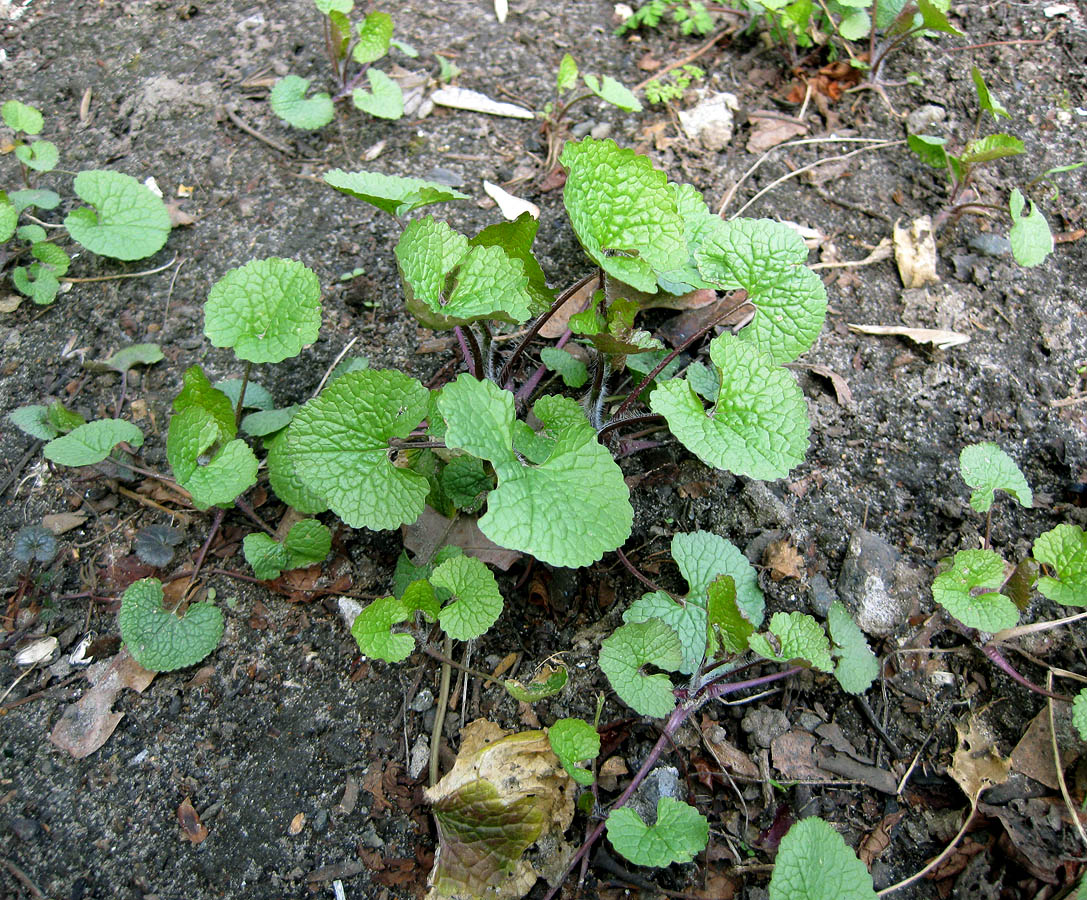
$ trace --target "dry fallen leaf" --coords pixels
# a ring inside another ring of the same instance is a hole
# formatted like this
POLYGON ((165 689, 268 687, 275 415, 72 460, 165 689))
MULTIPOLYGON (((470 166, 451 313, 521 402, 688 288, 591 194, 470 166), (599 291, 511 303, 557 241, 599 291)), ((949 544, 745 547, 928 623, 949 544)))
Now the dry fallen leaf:
POLYGON ((79 513, 60 513, 43 516, 41 525, 55 535, 59 536, 83 525, 87 519, 87 515, 79 513))
POLYGON ((182 829, 184 837, 194 845, 201 843, 207 837, 209 832, 207 828, 201 821, 198 814, 191 804, 190 800, 187 796, 175 811, 182 829))
POLYGON ((753 127, 746 146, 748 152, 754 154, 761 154, 775 146, 793 138, 801 136, 807 133, 807 126, 793 122, 774 118, 751 116, 748 121, 753 127))
POLYGON ((864 838, 858 848, 858 856, 865 865, 870 868, 873 861, 889 848, 891 841, 891 831, 905 815, 905 810, 900 810, 884 816, 873 831, 864 838))
POLYGON ((936 250, 934 234, 930 217, 926 215, 914 220, 908 228, 900 227, 896 221, 893 231, 893 239, 896 263, 905 288, 918 288, 937 283, 939 278, 936 272, 936 250))
POLYGON ((704 743, 722 770, 747 778, 759 778, 758 766, 749 756, 727 740, 727 733, 723 727, 705 715, 700 722, 700 729, 704 743))
POLYGON ((501 187, 485 179, 483 183, 485 192, 494 200, 504 218, 511 221, 517 219, 521 214, 528 212, 534 219, 538 219, 540 215, 540 208, 536 204, 513 195, 506 191, 501 187))
POLYGON ((288 834, 292 836, 298 835, 303 829, 306 819, 304 812, 298 812, 292 819, 288 828, 288 834))
POLYGON ((966 722, 955 723, 959 739, 959 745, 953 756, 952 764, 948 768, 948 772, 970 799, 972 806, 976 805, 979 794, 989 787, 1001 784, 1008 779, 1011 764, 996 752, 991 740, 982 731, 978 719, 971 715, 966 722))
POLYGON ((499 116, 527 119, 532 119, 536 116, 532 111, 510 103, 496 101, 479 92, 452 86, 446 86, 433 92, 429 98, 438 105, 499 116))
POLYGON ((522 555, 518 552, 502 548, 490 541, 479 529, 476 519, 461 515, 450 528, 450 520, 428 506, 413 524, 403 526, 402 531, 404 546, 419 558, 430 559, 439 547, 445 544, 461 547, 465 553, 506 572, 522 555))
POLYGON ((440 842, 430 877, 427 900, 485 896, 492 900, 514 900, 525 895, 541 875, 551 880, 562 871, 574 848, 561 839, 573 817, 576 786, 557 759, 543 731, 508 733, 482 718, 463 728, 461 746, 453 768, 424 795, 434 810, 440 842), (534 843, 546 848, 540 855, 540 870, 521 854, 534 843))
POLYGON ((764 553, 763 564, 770 572, 771 579, 776 582, 788 578, 802 578, 802 558, 787 536, 771 543, 767 547, 764 553))
POLYGON ((112 713, 112 706, 118 694, 126 687, 142 693, 157 674, 141 667, 125 648, 113 658, 89 666, 85 676, 92 686, 81 699, 69 705, 54 727, 49 738, 52 743, 79 759, 86 757, 103 745, 117 727, 125 713, 112 713))
POLYGON ((955 331, 938 329, 918 328, 903 326, 867 325, 848 323, 848 328, 855 333, 867 334, 881 336, 900 336, 905 337, 919 344, 930 343, 938 349, 944 350, 970 342, 970 336, 955 331))
POLYGON ((624 758, 613 756, 605 760, 598 770, 598 784, 603 790, 610 791, 617 790, 617 778, 630 773, 624 758))
POLYGON ((567 330, 569 319, 574 315, 585 310, 594 293, 599 287, 597 281, 593 280, 572 294, 544 324, 539 332, 541 337, 553 340, 558 338, 567 330))

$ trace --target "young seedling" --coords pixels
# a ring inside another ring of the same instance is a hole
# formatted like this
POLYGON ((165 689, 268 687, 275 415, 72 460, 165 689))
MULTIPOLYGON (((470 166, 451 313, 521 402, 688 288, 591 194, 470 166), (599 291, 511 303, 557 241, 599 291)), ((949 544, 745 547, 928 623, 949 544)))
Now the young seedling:
MULTIPOLYGON (((689 861, 707 845, 707 819, 687 804, 666 797, 659 800, 657 821, 649 826, 625 804, 652 770, 682 724, 706 704, 725 695, 786 678, 806 668, 833 674, 845 690, 862 694, 878 675, 879 664, 859 629, 839 602, 831 608, 827 630, 810 616, 800 613, 775 613, 762 632, 764 603, 752 566, 733 545, 713 533, 675 534, 671 553, 689 587, 686 596, 675 598, 661 590, 646 594, 624 613, 625 624, 601 643, 599 664, 617 696, 638 714, 666 720, 660 738, 604 820, 593 829, 569 865, 569 872, 605 830, 615 850, 637 865, 662 866, 689 861), (753 678, 738 678, 740 672, 762 661, 786 664, 788 668, 753 678), (683 687, 677 687, 665 672, 677 672, 689 677, 683 687), (660 671, 647 675, 648 665, 660 671)), ((565 764, 596 757, 584 723, 574 727, 565 722, 559 731, 549 733, 553 749, 565 764)), ((591 783, 591 774, 580 769, 570 775, 583 785, 591 783)))
POLYGON ((357 108, 377 118, 396 120, 402 117, 404 110, 403 94, 400 85, 384 71, 372 67, 394 47, 411 57, 418 55, 414 48, 393 38, 393 20, 387 13, 375 10, 369 11, 362 20, 354 23, 348 18, 354 8, 354 0, 313 0, 321 17, 325 51, 333 73, 336 93, 319 92, 308 96, 310 80, 292 74, 279 79, 273 87, 269 99, 273 112, 293 127, 303 130, 318 130, 331 122, 335 115, 335 104, 349 98, 357 108))
POLYGON ((1087 535, 1077 526, 1062 524, 1039 536, 1034 543, 1032 559, 1011 567, 990 546, 989 534, 992 508, 997 489, 1007 493, 1028 509, 1033 505, 1033 495, 1018 465, 1002 450, 991 442, 967 446, 960 454, 960 471, 964 481, 973 489, 969 502, 976 511, 987 513, 983 548, 957 551, 947 568, 932 583, 933 598, 959 623, 960 630, 977 643, 985 656, 1022 686, 1046 696, 1070 700, 1034 684, 1015 670, 998 648, 1000 644, 1026 631, 1032 632, 1054 628, 1080 618, 1076 616, 1017 628, 1021 609, 1027 606, 1032 588, 1050 600, 1066 606, 1087 606, 1087 535))
POLYGON ((557 72, 554 99, 546 104, 539 116, 542 120, 541 130, 548 148, 548 154, 540 178, 546 177, 554 171, 559 161, 559 156, 569 133, 569 112, 575 105, 596 97, 626 112, 638 112, 642 110, 641 104, 632 92, 607 74, 601 77, 587 73, 580 73, 576 62, 570 54, 564 54, 557 72), (579 90, 579 84, 583 84, 588 90, 579 90))
POLYGON ((792 826, 780 842, 769 887, 769 900, 877 900, 872 877, 865 866, 830 824, 815 816, 803 820, 792 826))
POLYGON ((713 30, 716 13, 725 12, 743 14, 743 10, 738 10, 716 4, 707 4, 694 0, 649 0, 616 28, 614 34, 619 36, 641 28, 660 28, 668 15, 678 27, 680 33, 686 36, 695 35, 703 36, 708 34, 713 30))
MULTIPOLYGON (((1008 236, 1013 256, 1022 267, 1039 266, 1052 251, 1054 244, 1049 224, 1036 202, 1029 200, 1018 187, 1011 190, 1006 207, 982 201, 976 190, 976 174, 979 169, 1000 159, 1026 153, 1022 140, 1006 133, 995 133, 980 137, 981 124, 987 112, 995 120, 1011 116, 986 84, 981 72, 974 66, 972 74, 979 105, 973 136, 958 155, 948 153, 947 138, 912 134, 908 136, 908 146, 927 165, 946 171, 949 183, 948 204, 933 221, 937 231, 948 224, 954 225, 964 214, 1008 213, 1012 224, 1008 236), (1024 216, 1029 201, 1029 212, 1024 216)), ((1082 163, 1049 169, 1024 187, 1027 192, 1052 176, 1078 168, 1082 163)))
POLYGON ((693 84, 701 80, 705 75, 704 70, 692 64, 686 64, 660 78, 655 78, 645 85, 645 95, 649 103, 663 105, 681 99, 688 88, 693 84))
POLYGON ((59 161, 56 145, 44 140, 27 142, 25 138, 41 131, 45 121, 39 111, 16 100, 8 100, 0 108, 4 123, 17 133, 15 152, 23 167, 24 189, 0 193, 0 244, 15 239, 26 244, 15 256, 27 253, 35 260, 28 265, 17 265, 12 270, 12 283, 17 290, 40 305, 51 304, 56 298, 71 261, 67 252, 48 236, 47 228, 64 231, 79 244, 96 254, 122 260, 140 259, 155 254, 165 243, 172 227, 169 214, 161 199, 131 176, 111 171, 82 171, 74 179, 75 195, 90 205, 72 209, 61 225, 35 220, 19 225, 24 216, 33 219, 27 211, 31 209, 48 212, 60 206, 61 196, 51 190, 31 187, 30 172, 49 173, 59 161))

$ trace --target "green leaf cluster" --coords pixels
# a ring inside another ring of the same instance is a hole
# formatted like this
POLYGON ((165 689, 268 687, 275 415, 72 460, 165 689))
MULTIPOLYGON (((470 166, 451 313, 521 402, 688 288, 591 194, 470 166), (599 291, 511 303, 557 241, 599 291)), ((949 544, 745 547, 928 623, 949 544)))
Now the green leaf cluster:
POLYGON ((317 11, 324 16, 325 44, 331 65, 341 88, 335 98, 322 90, 309 95, 310 80, 291 74, 278 79, 270 92, 269 102, 275 115, 299 130, 318 130, 331 122, 335 115, 335 102, 349 95, 355 107, 377 118, 400 119, 404 113, 403 94, 399 83, 385 72, 370 66, 387 55, 391 47, 396 46, 409 55, 418 55, 406 45, 393 39, 393 19, 385 12, 372 10, 360 21, 353 23, 349 17, 354 8, 353 0, 314 0, 317 11), (357 85, 364 74, 369 85, 369 91, 357 85))
POLYGON ((390 662, 399 662, 411 654, 416 641, 410 633, 393 632, 392 628, 413 619, 418 610, 430 621, 437 621, 450 637, 460 640, 471 640, 485 633, 497 619, 502 610, 503 600, 494 576, 483 562, 473 557, 462 555, 451 555, 431 570, 427 575, 408 584, 399 597, 392 595, 378 599, 363 609, 355 619, 351 631, 363 654, 390 662))
POLYGON ((293 525, 282 542, 262 532, 251 533, 243 539, 243 552, 257 579, 268 580, 278 578, 282 571, 305 567, 322 562, 327 556, 331 548, 331 534, 328 528, 314 519, 304 519, 293 525))

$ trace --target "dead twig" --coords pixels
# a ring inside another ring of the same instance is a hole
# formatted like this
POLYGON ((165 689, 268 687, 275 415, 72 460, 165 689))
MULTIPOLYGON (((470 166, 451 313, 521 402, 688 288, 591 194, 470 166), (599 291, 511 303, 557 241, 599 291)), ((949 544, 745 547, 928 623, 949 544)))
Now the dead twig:
POLYGON ((158 267, 151 269, 133 273, 123 273, 110 275, 89 277, 63 277, 58 280, 62 282, 74 284, 79 283, 91 283, 143 277, 160 272, 172 266, 177 260, 177 254, 168 262, 158 267))
POLYGON ((230 120, 238 129, 262 142, 276 150, 288 156, 293 156, 293 151, 284 144, 275 139, 265 135, 245 122, 238 114, 233 104, 229 103, 221 107, 230 120))
POLYGON ((1052 694, 1053 680, 1053 671, 1048 671, 1047 676, 1046 688, 1051 692, 1047 701, 1050 730, 1051 744, 1057 779, 1062 796, 1082 843, 1087 847, 1087 833, 1079 817, 1077 808, 1072 799, 1068 790, 1065 778, 1056 735, 1055 713, 1052 694))

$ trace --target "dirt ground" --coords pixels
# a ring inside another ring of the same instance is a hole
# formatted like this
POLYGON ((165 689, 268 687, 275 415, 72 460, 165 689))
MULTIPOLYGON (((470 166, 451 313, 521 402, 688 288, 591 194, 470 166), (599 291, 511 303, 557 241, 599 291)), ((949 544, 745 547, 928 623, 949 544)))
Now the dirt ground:
MULTIPOLYGON (((536 123, 439 108, 425 118, 383 123, 346 108, 322 132, 294 132, 269 111, 267 86, 287 71, 328 82, 317 17, 310 0, 11 0, 1 5, 0 99, 16 98, 42 109, 62 167, 40 182, 71 198, 71 172, 100 166, 154 179, 192 217, 154 258, 127 265, 83 254, 68 274, 84 277, 166 268, 145 277, 74 284, 48 309, 28 302, 0 316, 0 552, 6 608, 0 644, 0 691, 19 679, 14 652, 43 631, 61 638, 62 661, 24 677, 0 703, 0 896, 51 900, 330 897, 339 881, 350 898, 421 897, 434 852, 434 832, 408 760, 433 720, 438 667, 421 655, 396 668, 360 659, 335 598, 387 592, 401 536, 341 529, 319 581, 270 588, 216 574, 207 579, 228 622, 220 648, 202 664, 117 695, 121 723, 101 749, 78 761, 47 739, 64 710, 88 690, 86 678, 64 660, 84 633, 116 638, 117 597, 141 571, 131 552, 136 529, 171 518, 120 493, 138 486, 50 468, 5 415, 18 406, 64 399, 89 418, 112 414, 120 379, 81 367, 136 342, 159 342, 167 358, 128 380, 126 413, 148 433, 142 464, 165 471, 165 425, 185 367, 199 362, 213 379, 241 375, 228 351, 213 350, 202 334, 202 300, 227 269, 266 255, 301 259, 324 285, 322 336, 295 360, 254 374, 281 405, 307 398, 348 340, 377 367, 399 367, 429 382, 451 357, 451 342, 419 329, 404 309, 392 251, 398 236, 392 219, 321 184, 318 175, 335 166, 447 180, 474 199, 434 210, 468 233, 500 219, 481 187, 529 173, 541 150, 536 123), (37 591, 20 592, 13 533, 49 514, 83 512, 37 591), (187 839, 178 817, 187 801, 208 831, 203 840, 187 839), (272 142, 239 130, 228 111, 272 142)), ((967 217, 940 235, 937 285, 906 291, 891 259, 860 267, 822 267, 831 306, 823 335, 797 368, 813 422, 810 454, 786 481, 764 484, 713 472, 670 444, 622 461, 638 499, 628 556, 671 587, 680 580, 665 558, 672 533, 702 528, 725 536, 761 565, 768 543, 786 537, 800 552, 799 578, 759 566, 769 610, 824 609, 862 527, 900 556, 891 624, 869 639, 888 665, 861 703, 821 679, 802 678, 754 703, 709 709, 736 753, 726 776, 692 727, 666 757, 711 823, 711 847, 691 865, 633 872, 605 852, 596 858, 581 896, 764 898, 776 842, 794 819, 818 813, 869 855, 877 890, 916 872, 951 840, 969 803, 948 773, 960 728, 973 719, 987 747, 1004 756, 1021 747, 1011 780, 988 793, 964 843, 934 874, 894 894, 897 898, 1054 898, 1078 876, 1084 853, 1059 792, 1042 774, 1050 733, 1027 728, 1047 707, 932 619, 930 585, 938 560, 977 543, 985 528, 956 472, 963 445, 991 439, 1018 459, 1035 491, 1035 510, 1001 502, 991 531, 995 550, 1022 560, 1037 535, 1061 522, 1083 523, 1087 462, 1087 266, 1082 173, 1068 173, 1045 211, 1062 240, 1042 267, 1021 269, 991 241, 1008 223, 967 217), (847 323, 953 329, 971 340, 947 349, 852 332, 847 323)), ((954 6, 952 19, 968 37, 912 43, 891 62, 888 81, 919 71, 923 84, 890 88, 894 112, 871 91, 792 104, 784 98, 827 60, 789 61, 754 35, 725 38, 698 58, 710 88, 738 95, 736 135, 723 151, 709 151, 677 132, 673 113, 696 100, 629 115, 593 102, 580 107, 575 124, 647 153, 676 180, 694 183, 714 209, 762 154, 748 150, 754 110, 803 117, 804 135, 903 140, 903 115, 933 103, 944 112, 936 133, 968 140, 977 111, 969 66, 977 64, 1005 105, 1028 153, 991 168, 981 186, 997 202, 1044 170, 1087 158, 1087 22, 1076 4, 981 2, 954 6)), ((613 36, 613 4, 596 0, 513 0, 503 25, 485 0, 383 3, 420 58, 394 61, 436 77, 438 51, 462 69, 456 84, 541 109, 563 53, 630 86, 703 46, 670 27, 633 41, 613 36)), ((824 159, 806 175, 781 181, 743 212, 813 228, 812 264, 863 259, 900 222, 940 212, 945 185, 900 144, 844 156, 864 145, 829 142, 781 147, 740 184, 728 214, 791 171, 824 159)), ((574 688, 533 708, 543 726, 564 715, 592 716, 595 693, 606 688, 593 652, 642 589, 610 556, 586 571, 514 568, 502 579, 507 611, 474 650, 474 664, 488 669, 516 651, 522 675, 561 652, 574 688)), ((510 189, 542 206, 537 256, 556 286, 589 272, 555 191, 522 183, 510 189)), ((1085 631, 1078 625, 1025 640, 1012 660, 1041 681, 1047 664, 1085 673, 1085 631)), ((658 733, 609 694, 604 713, 606 751, 635 771, 658 733)), ((463 722, 484 715, 511 729, 533 722, 505 693, 475 684, 445 724, 452 749, 463 722)), ((246 570, 239 545, 250 524, 232 513, 213 552, 216 568, 246 570)), ((190 512, 176 563, 193 557, 204 540, 210 518, 190 512)), ((1083 803, 1087 777, 1073 740, 1064 749, 1072 801, 1083 803)), ((18 187, 17 163, 0 156, 0 185, 18 187)), ((1063 614, 1036 596, 1023 621, 1063 614)), ((273 522, 283 507, 267 493, 257 511, 273 522)))

